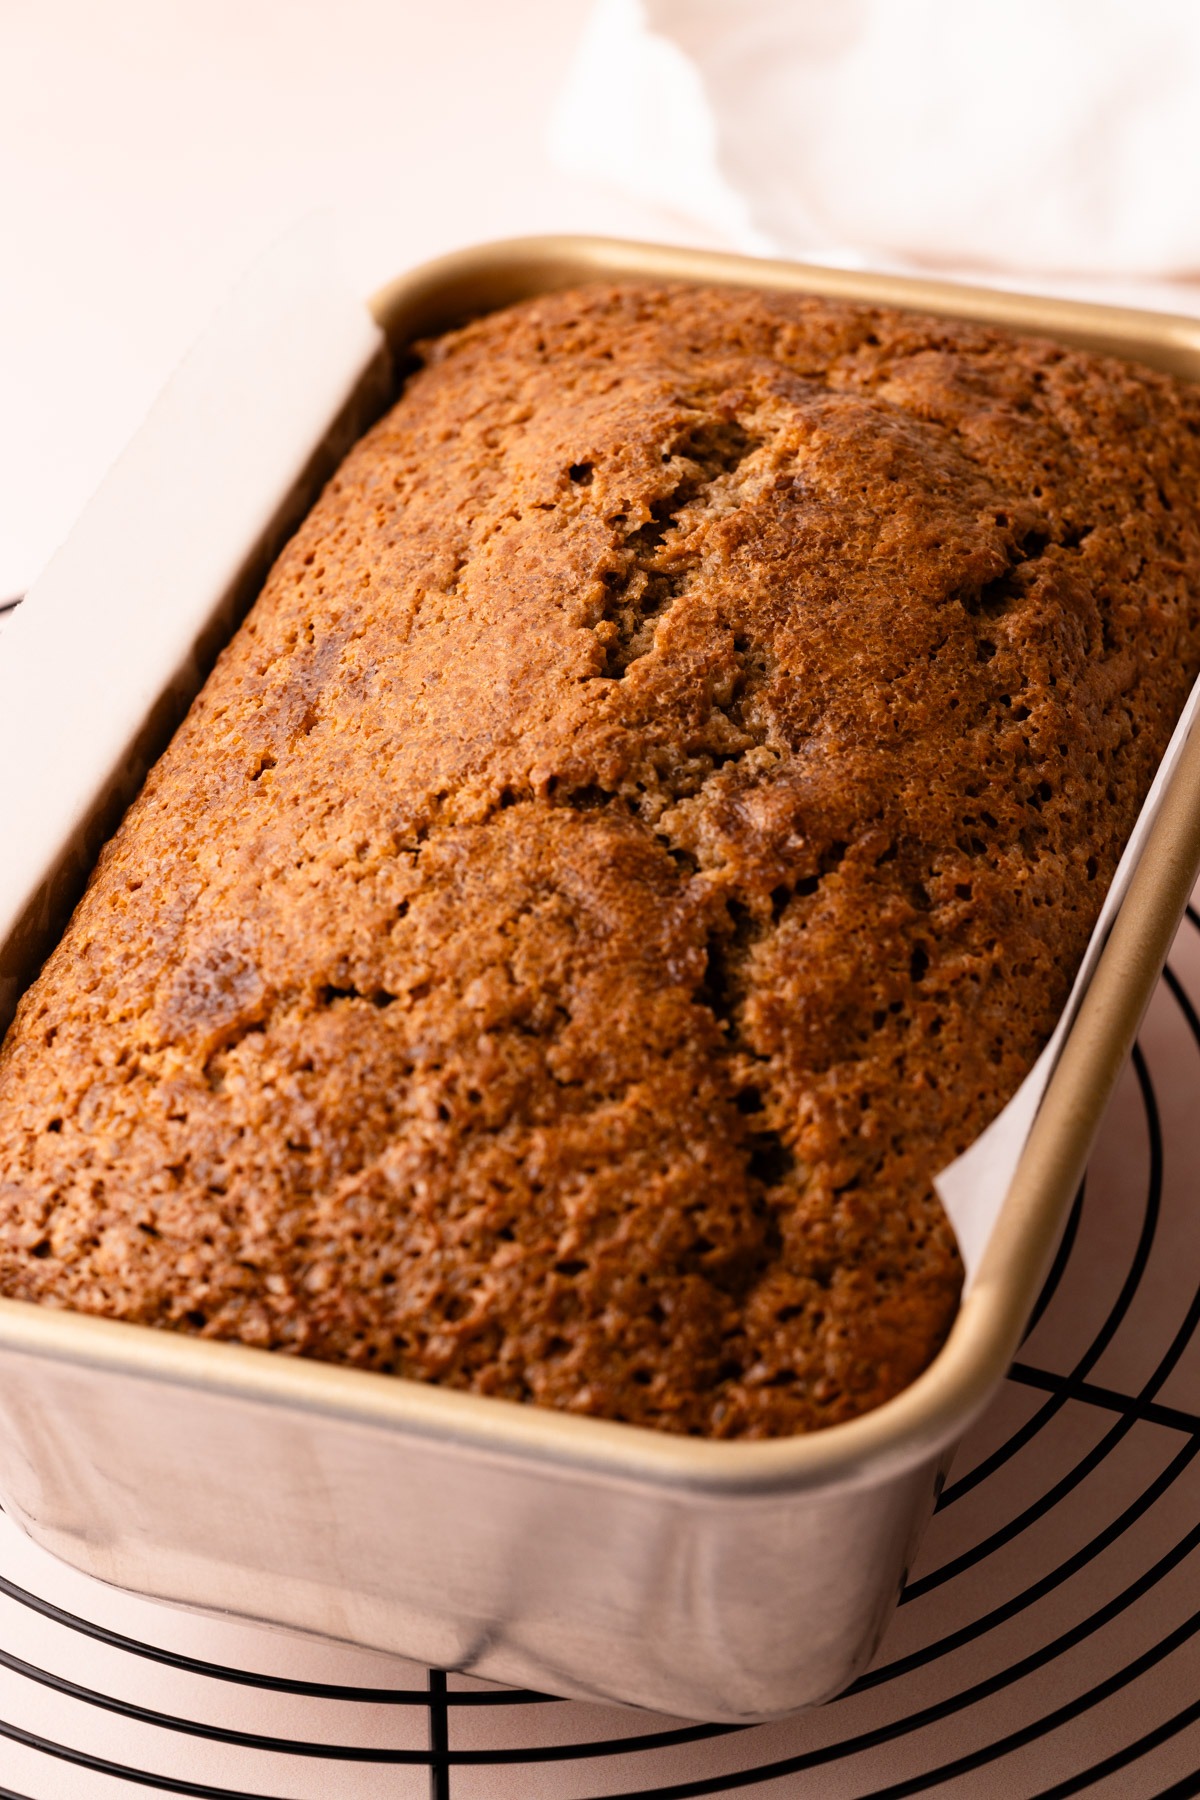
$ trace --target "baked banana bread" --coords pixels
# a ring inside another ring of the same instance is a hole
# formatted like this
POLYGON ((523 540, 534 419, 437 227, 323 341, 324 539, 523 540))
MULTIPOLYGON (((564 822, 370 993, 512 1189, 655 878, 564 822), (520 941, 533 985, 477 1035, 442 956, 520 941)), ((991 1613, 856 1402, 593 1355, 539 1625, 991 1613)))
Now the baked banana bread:
POLYGON ((780 294, 605 283, 524 303, 428 345, 396 408, 355 448, 287 550, 102 859, 63 940, 24 1000, 0 1058, 0 1290, 7 1295, 692 1434, 761 1438, 840 1422, 894 1395, 932 1359, 954 1317, 961 1265, 930 1180, 1002 1107, 1051 1030, 1133 819, 1200 662, 1200 400, 1184 383, 1119 362, 959 323, 780 294))

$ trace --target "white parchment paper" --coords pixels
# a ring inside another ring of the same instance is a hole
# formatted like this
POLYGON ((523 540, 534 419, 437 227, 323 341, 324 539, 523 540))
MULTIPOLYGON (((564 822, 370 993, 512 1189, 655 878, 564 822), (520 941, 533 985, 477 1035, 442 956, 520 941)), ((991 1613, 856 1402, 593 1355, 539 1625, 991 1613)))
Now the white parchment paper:
MULTIPOLYGON (((186 690, 196 651, 245 562, 383 345, 382 335, 366 307, 341 279, 327 229, 317 221, 290 233, 257 262, 189 353, 19 609, 6 620, 0 672, 0 771, 18 778, 0 781, 0 947, 9 939, 83 832, 99 795, 121 789, 135 739, 163 694, 186 690)), ((0 975, 0 1002, 7 1001, 6 978, 0 975)))

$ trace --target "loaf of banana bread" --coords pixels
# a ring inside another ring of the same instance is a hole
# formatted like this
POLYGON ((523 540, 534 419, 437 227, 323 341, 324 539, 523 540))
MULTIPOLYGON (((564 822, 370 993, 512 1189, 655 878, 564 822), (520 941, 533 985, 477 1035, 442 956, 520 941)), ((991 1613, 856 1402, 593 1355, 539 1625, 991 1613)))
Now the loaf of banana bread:
POLYGON ((7 1295, 696 1435, 788 1434, 849 1418, 895 1394, 930 1362, 954 1318, 961 1265, 930 1181, 1003 1106, 1051 1030, 1133 819, 1200 663, 1200 401, 1186 383, 1059 345, 899 312, 740 290, 605 283, 522 303, 427 345, 397 405, 352 453, 282 557, 100 863, 63 940, 26 996, 0 1057, 0 1291, 7 1295))

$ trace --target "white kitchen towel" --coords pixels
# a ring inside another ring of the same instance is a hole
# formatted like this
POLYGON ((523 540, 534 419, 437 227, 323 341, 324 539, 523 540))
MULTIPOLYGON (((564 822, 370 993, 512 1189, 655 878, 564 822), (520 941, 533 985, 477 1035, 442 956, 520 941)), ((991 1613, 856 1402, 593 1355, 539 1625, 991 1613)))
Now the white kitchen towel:
POLYGON ((1061 276, 1200 279, 1200 9, 1186 0, 972 0, 736 0, 597 0, 551 126, 550 151, 561 168, 598 176, 702 222, 739 248, 882 265, 920 264, 1061 276))

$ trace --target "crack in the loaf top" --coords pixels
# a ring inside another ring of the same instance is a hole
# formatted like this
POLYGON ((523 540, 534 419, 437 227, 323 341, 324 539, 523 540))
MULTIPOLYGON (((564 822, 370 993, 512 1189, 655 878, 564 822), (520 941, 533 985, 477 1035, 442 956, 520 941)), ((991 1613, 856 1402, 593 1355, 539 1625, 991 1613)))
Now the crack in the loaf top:
POLYGON ((601 616, 593 627, 604 648, 603 678, 621 679, 631 664, 652 650, 657 622, 684 593, 697 557, 681 551, 679 540, 685 531, 684 512, 697 505, 717 482, 732 476, 764 440, 751 434, 735 419, 703 419, 692 423, 676 436, 665 455, 670 464, 678 465, 678 475, 669 491, 649 504, 650 519, 626 532, 615 553, 621 562, 601 577, 607 591, 601 616))
POLYGON ((797 1173, 797 1158, 781 1132, 772 1123, 764 1090, 767 1085, 766 1061, 743 1032, 740 1016, 742 993, 740 967, 753 946, 770 930, 741 902, 732 897, 727 903, 724 923, 709 933, 706 970, 696 997, 708 1009, 724 1035, 723 1053, 731 1074, 734 1105, 743 1122, 743 1144, 747 1174, 764 1193, 788 1182, 797 1173))
MULTIPOLYGON (((1019 539, 1004 570, 994 579, 958 595, 965 611, 973 617, 989 620, 998 618, 1018 603, 1028 591, 1036 574, 1034 567, 1050 548, 1077 549, 1091 533, 1092 526, 1064 529, 1057 538, 1043 530, 1028 531, 1019 539)), ((994 654, 994 646, 989 645, 989 652, 994 654)), ((979 660, 987 660, 986 652, 979 660)))

